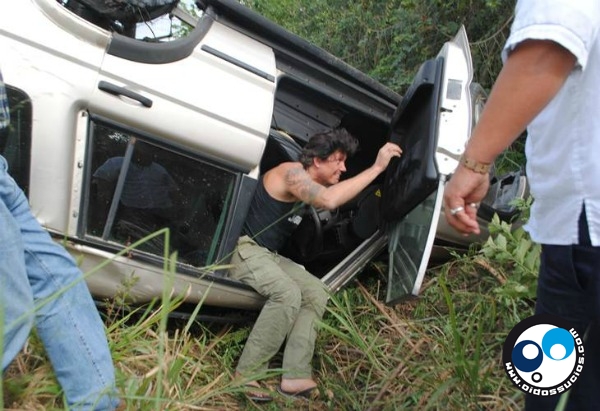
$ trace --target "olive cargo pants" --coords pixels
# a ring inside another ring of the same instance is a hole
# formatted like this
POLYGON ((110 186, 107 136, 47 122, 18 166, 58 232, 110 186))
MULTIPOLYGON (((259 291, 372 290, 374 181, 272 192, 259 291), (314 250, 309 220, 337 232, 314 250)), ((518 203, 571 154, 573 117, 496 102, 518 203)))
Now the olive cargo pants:
POLYGON ((264 370, 268 365, 268 361, 276 354, 287 337, 282 366, 284 370, 283 378, 311 378, 311 364, 316 338, 316 322, 323 317, 329 294, 324 284, 298 264, 258 245, 247 236, 239 238, 237 249, 231 260, 233 267, 230 271, 230 277, 240 281, 252 287, 267 300, 249 336, 237 366, 237 371, 242 375, 264 370))

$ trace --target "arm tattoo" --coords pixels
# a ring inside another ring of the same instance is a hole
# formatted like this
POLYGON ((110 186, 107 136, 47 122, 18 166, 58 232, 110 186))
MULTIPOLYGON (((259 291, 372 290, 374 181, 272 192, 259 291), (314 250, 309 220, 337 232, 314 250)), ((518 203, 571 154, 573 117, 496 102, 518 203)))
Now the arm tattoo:
POLYGON ((291 191, 298 194, 300 200, 308 204, 313 204, 314 201, 323 187, 313 181, 305 170, 300 167, 293 167, 288 170, 285 175, 285 181, 291 191))

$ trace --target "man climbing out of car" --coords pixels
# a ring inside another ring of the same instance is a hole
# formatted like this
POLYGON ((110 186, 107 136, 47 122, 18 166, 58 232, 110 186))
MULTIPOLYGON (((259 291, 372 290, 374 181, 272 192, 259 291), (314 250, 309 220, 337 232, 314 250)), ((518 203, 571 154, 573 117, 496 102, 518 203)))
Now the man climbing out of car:
MULTIPOLYGON (((299 161, 282 163, 265 173, 259 181, 236 251, 232 257, 230 276, 250 286, 267 300, 249 336, 237 366, 236 377, 250 379, 254 376, 260 377, 262 372, 267 368, 269 360, 276 354, 287 336, 283 357, 283 373, 278 391, 283 395, 308 397, 318 384, 312 379, 311 364, 316 338, 316 322, 322 318, 329 295, 323 283, 299 265, 277 253, 283 247, 294 228, 292 214, 303 204, 325 209, 334 209, 354 198, 384 171, 393 157, 400 157, 402 150, 397 144, 387 143, 380 149, 373 165, 355 176, 340 182, 341 174, 346 171, 345 162, 348 156, 353 155, 358 146, 358 141, 343 128, 314 135, 303 148, 299 161)), ((273 398, 253 379, 247 385, 253 388, 248 391, 248 398, 257 401, 269 401, 273 398)))

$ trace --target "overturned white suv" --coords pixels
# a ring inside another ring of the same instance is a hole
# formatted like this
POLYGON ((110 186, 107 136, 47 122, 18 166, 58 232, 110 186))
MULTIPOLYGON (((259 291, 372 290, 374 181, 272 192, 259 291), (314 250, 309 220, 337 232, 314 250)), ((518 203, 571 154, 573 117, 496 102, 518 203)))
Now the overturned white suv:
MULTIPOLYGON (((371 259, 389 256, 388 304, 418 293, 433 250, 461 246, 482 238, 462 237, 448 227, 441 213, 443 186, 457 165, 485 95, 473 84, 470 52, 464 28, 432 59, 423 63, 406 95, 399 95, 331 55, 232 0, 200 0, 190 7, 175 0, 127 0, 115 2, 92 0, 19 0, 0 4, 0 61, 11 104, 11 133, 2 154, 8 159, 12 174, 28 194, 34 214, 58 241, 62 241, 80 259, 93 295, 99 299, 114 297, 126 283, 131 301, 141 304, 162 296, 165 283, 164 256, 178 252, 173 287, 188 303, 248 310, 259 310, 264 300, 251 289, 227 277, 226 263, 236 244, 259 176, 275 164, 295 158, 309 137, 316 132, 343 126, 360 140, 360 151, 347 162, 347 178, 372 165, 379 148, 388 140, 399 143, 405 152, 401 159, 394 159, 387 171, 352 202, 333 212, 309 208, 284 253, 305 266, 335 292, 348 283, 371 259), (162 234, 123 254, 126 247, 162 228, 169 228, 169 242, 162 234)), ((496 213, 508 221, 519 213, 510 202, 527 194, 526 178, 518 172, 494 177, 492 187, 478 214, 484 226, 496 213)))

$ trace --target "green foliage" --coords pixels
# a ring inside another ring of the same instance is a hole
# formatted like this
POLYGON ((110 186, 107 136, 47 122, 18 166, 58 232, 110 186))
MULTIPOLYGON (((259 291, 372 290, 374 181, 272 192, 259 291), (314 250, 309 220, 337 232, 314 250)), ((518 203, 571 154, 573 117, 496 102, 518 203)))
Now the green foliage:
MULTIPOLYGON (((473 253, 454 260, 431 273, 420 298, 394 307, 386 307, 377 301, 380 288, 380 270, 372 264, 365 274, 366 285, 359 284, 334 295, 320 327, 314 361, 315 378, 319 381, 319 394, 310 404, 310 410, 362 409, 367 410, 435 409, 454 410, 516 410, 522 408, 522 394, 513 388, 500 365, 501 346, 510 328, 521 318, 529 315, 528 307, 517 304, 521 297, 506 295, 507 302, 499 302, 493 291, 507 274, 489 276, 478 268, 482 253, 473 253), (521 307, 516 313, 504 308, 509 304, 521 307)), ((167 293, 161 303, 123 317, 108 317, 107 333, 113 358, 117 368, 118 387, 130 410, 255 409, 244 397, 244 380, 233 379, 234 368, 248 333, 248 328, 222 327, 216 332, 205 326, 191 327, 189 322, 182 328, 166 327, 166 317, 181 301, 167 293)), ((28 350, 16 359, 16 364, 6 374, 7 404, 19 409, 62 409, 60 390, 38 339, 34 336, 29 343, 28 350)), ((305 409, 306 403, 294 402, 275 395, 275 400, 260 409, 305 409)), ((282 370, 276 368, 249 378, 264 378, 272 389, 278 382, 282 370)), ((169 289, 171 265, 165 264, 165 289, 169 289)), ((506 267, 498 266, 495 270, 502 271, 506 267)))
MULTIPOLYGON (((512 225, 499 220, 495 215, 489 227, 490 236, 481 250, 481 254, 488 260, 490 264, 499 266, 504 272, 508 273, 504 284, 494 290, 501 300, 511 300, 515 298, 523 298, 533 300, 536 294, 536 287, 539 268, 539 258, 542 246, 533 242, 521 226, 515 229, 512 225)), ((531 199, 520 205, 528 209, 531 199)))
POLYGON ((400 93, 406 90, 422 62, 435 56, 443 44, 454 36, 461 25, 465 25, 471 43, 477 82, 489 89, 501 66, 500 51, 505 41, 513 11, 514 2, 503 2, 496 0, 457 0, 451 1, 429 0, 354 1, 342 0, 250 0, 245 3, 256 11, 296 34, 316 44, 400 93))
POLYGON ((454 373, 466 387, 467 392, 479 393, 484 389, 488 377, 487 373, 481 373, 483 360, 482 355, 486 348, 483 336, 484 330, 493 329, 496 317, 495 305, 493 301, 480 300, 476 302, 468 315, 473 318, 478 318, 478 322, 464 322, 459 319, 445 275, 441 275, 439 283, 448 307, 448 326, 450 333, 451 349, 448 355, 453 357, 454 373))
POLYGON ((334 296, 320 330, 316 358, 318 375, 324 390, 329 393, 324 407, 317 406, 313 409, 417 410, 517 410, 522 408, 522 395, 512 387, 501 366, 501 352, 504 339, 515 322, 529 315, 531 311, 525 306, 515 315, 500 306, 493 291, 498 285, 498 279, 482 271, 476 261, 482 257, 475 252, 433 270, 420 298, 390 308, 376 302, 381 286, 377 270, 371 265, 363 277, 365 282, 334 296))

